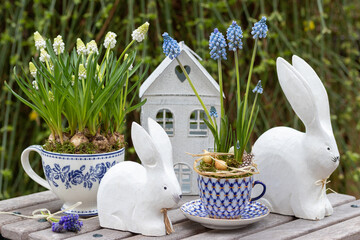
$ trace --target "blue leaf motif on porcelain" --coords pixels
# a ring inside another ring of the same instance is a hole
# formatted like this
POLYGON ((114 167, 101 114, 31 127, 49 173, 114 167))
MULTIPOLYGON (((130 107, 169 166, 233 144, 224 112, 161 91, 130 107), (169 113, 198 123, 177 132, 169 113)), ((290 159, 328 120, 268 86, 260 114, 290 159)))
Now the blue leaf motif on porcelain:
POLYGON ((81 185, 85 188, 91 189, 94 183, 99 183, 109 168, 110 168, 116 164, 116 161, 112 161, 114 162, 99 163, 94 166, 90 166, 88 171, 85 167, 87 166, 83 165, 78 169, 71 169, 70 165, 66 165, 61 168, 59 164, 55 163, 53 167, 49 165, 45 165, 43 161, 43 163, 45 176, 49 183, 53 184, 56 188, 61 183, 65 185, 66 189, 81 185))

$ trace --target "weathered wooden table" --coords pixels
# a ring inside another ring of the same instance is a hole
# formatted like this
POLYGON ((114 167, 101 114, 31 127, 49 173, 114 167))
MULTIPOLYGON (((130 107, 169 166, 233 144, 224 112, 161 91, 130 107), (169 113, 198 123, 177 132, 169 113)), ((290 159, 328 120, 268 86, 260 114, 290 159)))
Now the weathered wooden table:
MULTIPOLYGON (((360 239, 360 206, 360 201, 351 196, 340 194, 328 194, 329 198, 334 208, 334 214, 320 221, 312 221, 297 219, 293 217, 274 214, 269 215, 261 221, 258 222, 241 229, 227 231, 213 230, 206 228, 199 224, 188 220, 179 209, 172 210, 168 213, 174 225, 175 233, 162 238, 167 239, 296 239, 360 239)), ((27 219, 12 215, 0 215, 0 232, 2 237, 10 239, 72 239, 81 240, 98 239, 102 240, 119 239, 141 239, 150 238, 128 232, 117 231, 108 229, 102 229, 99 225, 98 218, 89 219, 84 221, 84 225, 82 229, 79 233, 52 233, 50 223, 31 219, 27 219)), ((24 215, 30 215, 34 209, 46 208, 53 212, 57 212, 60 208, 62 203, 49 191, 16 198, 0 201, 0 211, 15 212, 19 212, 24 215)), ((198 198, 187 196, 183 198, 180 204, 198 198)))

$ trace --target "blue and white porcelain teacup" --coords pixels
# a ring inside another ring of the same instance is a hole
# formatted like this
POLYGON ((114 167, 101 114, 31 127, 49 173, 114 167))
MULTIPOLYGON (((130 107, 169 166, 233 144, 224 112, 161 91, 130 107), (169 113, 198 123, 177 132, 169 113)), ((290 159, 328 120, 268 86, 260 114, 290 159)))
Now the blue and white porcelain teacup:
POLYGON ((37 183, 50 190, 64 202, 62 210, 66 209, 80 201, 82 204, 76 208, 67 210, 66 213, 78 214, 81 216, 86 216, 97 215, 97 192, 101 180, 110 167, 114 166, 117 163, 124 160, 124 148, 113 152, 97 154, 63 154, 46 151, 39 145, 33 145, 24 150, 21 157, 21 163, 26 173, 37 183), (29 162, 29 152, 36 151, 41 157, 46 180, 42 178, 34 172, 29 162))
POLYGON ((211 218, 226 219, 235 219, 240 217, 243 212, 245 208, 251 201, 255 201, 262 197, 265 193, 266 189, 266 185, 259 181, 254 181, 253 176, 250 176, 242 178, 215 178, 199 175, 198 176, 198 183, 200 198, 203 205, 207 212, 211 218), (252 188, 257 184, 263 185, 263 190, 261 194, 257 197, 251 199, 251 194, 252 188))

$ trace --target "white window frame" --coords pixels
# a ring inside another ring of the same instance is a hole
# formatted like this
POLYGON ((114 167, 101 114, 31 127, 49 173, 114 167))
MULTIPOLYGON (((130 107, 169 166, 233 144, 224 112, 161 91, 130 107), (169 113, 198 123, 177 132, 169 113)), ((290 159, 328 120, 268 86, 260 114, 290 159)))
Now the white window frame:
POLYGON ((161 108, 163 109, 158 110, 156 114, 156 122, 161 125, 168 135, 169 136, 171 137, 175 135, 175 124, 174 115, 171 110, 166 108, 161 108), (167 128, 166 125, 167 122, 172 122, 172 128, 167 128), (171 118, 167 118, 166 115, 166 113, 170 113, 171 114, 171 118), (162 111, 162 118, 159 118, 157 117, 159 113, 161 113, 162 111), (160 123, 161 122, 163 123, 160 123))
POLYGON ((173 165, 175 173, 181 187, 182 193, 191 193, 192 189, 192 171, 189 165, 185 163, 177 163, 173 165), (189 190, 185 190, 183 189, 183 185, 184 183, 189 186, 189 190), (183 180, 182 176, 189 176, 189 180, 183 180), (187 170, 189 171, 184 171, 184 167, 187 170))
POLYGON ((201 112, 203 112, 203 115, 206 117, 205 111, 201 109, 194 109, 190 114, 189 119, 189 123, 188 136, 193 137, 207 137, 208 135, 208 128, 203 120, 202 118, 201 120, 201 112), (191 129, 191 125, 192 123, 196 123, 196 129, 191 129), (191 119, 191 115, 195 112, 198 112, 196 113, 195 113, 196 119, 191 119), (205 125, 205 129, 201 129, 200 127, 203 123, 205 125), (203 132, 204 134, 191 133, 194 132, 203 132))

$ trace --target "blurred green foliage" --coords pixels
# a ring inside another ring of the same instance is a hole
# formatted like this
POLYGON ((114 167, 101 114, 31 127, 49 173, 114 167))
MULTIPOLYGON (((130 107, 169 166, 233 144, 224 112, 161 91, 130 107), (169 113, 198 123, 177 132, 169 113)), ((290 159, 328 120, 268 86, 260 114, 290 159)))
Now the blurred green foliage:
MULTIPOLYGON (((42 189, 23 172, 20 162, 21 152, 30 144, 42 144, 50 132, 32 111, 14 98, 5 88, 3 84, 5 80, 15 87, 14 78, 10 73, 15 65, 27 68, 29 60, 37 54, 33 43, 33 33, 38 30, 42 35, 53 39, 59 34, 63 36, 67 50, 73 48, 77 37, 81 37, 85 42, 94 39, 101 44, 107 31, 112 31, 118 34, 117 49, 120 53, 131 39, 131 32, 146 20, 150 22, 149 38, 139 47, 138 58, 150 64, 149 75, 164 58, 161 47, 162 41, 161 34, 166 31, 178 41, 184 41, 204 59, 202 63, 216 80, 216 62, 211 60, 208 53, 208 37, 216 26, 223 34, 233 19, 238 21, 244 31, 245 40, 240 63, 240 74, 243 82, 247 75, 253 41, 249 38, 251 25, 263 15, 268 17, 269 34, 267 39, 259 44, 257 61, 253 77, 254 84, 261 78, 264 90, 261 101, 261 109, 251 143, 253 143, 259 135, 271 127, 282 125, 304 130, 301 121, 296 117, 279 86, 275 68, 276 57, 281 56, 290 61, 292 54, 296 54, 308 61, 315 69, 324 83, 329 96, 333 127, 341 156, 341 164, 331 178, 330 187, 340 193, 354 194, 359 198, 360 176, 360 120, 360 97, 359 93, 360 83, 359 41, 360 37, 360 2, 341 0, 293 0, 289 1, 271 0, 249 0, 245 1, 229 0, 183 0, 179 1, 157 0, 73 0, 36 0, 32 1, 20 0, 3 0, 0 6, 0 84, 0 199, 38 191, 42 189)), ((229 111, 235 113, 235 72, 233 68, 233 58, 229 55, 229 60, 224 63, 224 75, 227 100, 226 105, 229 111)), ((127 159, 136 159, 128 133, 125 137, 129 143, 127 159)), ((41 163, 35 154, 32 164, 36 172, 42 173, 41 163)), ((128 125, 134 120, 139 122, 139 111, 132 114, 127 120, 128 125)), ((236 116, 230 115, 231 120, 236 116)))

